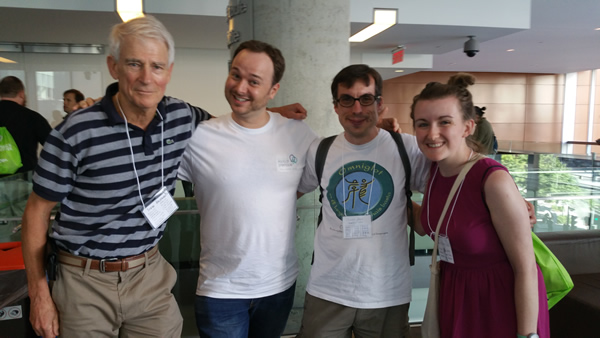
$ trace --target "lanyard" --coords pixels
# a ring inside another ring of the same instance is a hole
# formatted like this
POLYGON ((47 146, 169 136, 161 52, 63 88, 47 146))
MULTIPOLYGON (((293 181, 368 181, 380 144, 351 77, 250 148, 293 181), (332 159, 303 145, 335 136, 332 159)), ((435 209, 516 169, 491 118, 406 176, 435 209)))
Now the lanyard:
MULTIPOLYGON (((431 190, 437 173, 439 168, 439 164, 438 164, 431 180, 428 191, 427 198, 427 220, 428 226, 432 232, 430 236, 434 239, 435 230, 431 227, 430 220, 430 202, 431 190)), ((449 214, 445 232, 446 238, 448 235, 448 229, 451 218, 461 190, 464 182, 464 178, 462 182, 461 182, 457 192, 456 191, 455 199, 449 214)), ((471 160, 473 153, 472 149, 468 160, 471 160)))
MULTIPOLYGON (((345 191, 345 164, 344 155, 346 143, 347 141, 345 137, 343 137, 342 154, 342 177, 343 175, 342 182, 342 189, 343 199, 346 196, 345 191)), ((373 170, 371 184, 369 194, 369 198, 367 206, 367 210, 364 215, 368 215, 370 210, 370 205, 372 193, 374 182, 374 177, 376 165, 376 161, 373 161, 373 170)), ((376 137, 377 141, 375 159, 376 160, 378 156, 378 152, 380 139, 379 136, 379 131, 376 137)), ((343 202, 344 212, 344 216, 347 216, 346 209, 346 204, 347 203, 343 202)))
MULTIPOLYGON (((134 153, 129 133, 128 121, 127 120, 126 115, 120 104, 119 100, 119 96, 117 93, 116 100, 119 108, 122 113, 123 117, 125 121, 125 129, 130 149, 133 167, 138 187, 138 191, 141 202, 144 209, 146 208, 142 195, 141 190, 141 186, 135 163, 134 153)), ((161 120, 161 190, 164 186, 164 132, 164 120, 157 108, 156 112, 160 116, 161 120)))

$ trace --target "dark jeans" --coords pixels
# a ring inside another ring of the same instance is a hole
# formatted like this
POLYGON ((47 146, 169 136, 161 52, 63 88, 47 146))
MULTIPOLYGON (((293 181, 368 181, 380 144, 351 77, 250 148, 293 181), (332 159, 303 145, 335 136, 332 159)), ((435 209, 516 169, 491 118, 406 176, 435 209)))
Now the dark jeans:
POLYGON ((196 296, 195 307, 196 322, 199 334, 203 338, 254 338, 279 338, 283 332, 293 303, 296 283, 294 283, 289 289, 278 294, 256 299, 221 299, 202 296, 196 296))

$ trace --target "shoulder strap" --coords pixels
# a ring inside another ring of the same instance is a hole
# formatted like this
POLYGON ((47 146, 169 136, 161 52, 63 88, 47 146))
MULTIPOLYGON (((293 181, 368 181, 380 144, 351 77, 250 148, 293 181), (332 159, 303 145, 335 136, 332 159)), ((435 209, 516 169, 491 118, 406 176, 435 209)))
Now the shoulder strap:
MULTIPOLYGON (((315 169, 317 177, 317 180, 320 191, 319 201, 322 205, 323 191, 321 184, 321 180, 324 167, 328 151, 336 137, 336 135, 334 135, 321 140, 317 149, 315 161, 315 169)), ((321 209, 318 218, 317 228, 319 226, 322 220, 322 207, 321 205, 321 209)))
MULTIPOLYGON (((319 144, 316 152, 315 161, 315 170, 317 178, 317 182, 320 190, 319 201, 321 204, 321 206, 317 222, 317 228, 322 221, 323 215, 322 205, 323 193, 323 189, 321 185, 321 180, 324 167, 328 151, 336 137, 336 134, 323 139, 319 144)), ((314 262, 314 250, 313 252, 311 264, 315 263, 314 262)))
POLYGON ((401 160, 404 167, 405 175, 405 182, 406 206, 408 214, 408 224, 410 225, 409 242, 409 258, 411 266, 415 264, 415 233, 412 222, 413 222, 413 207, 411 198, 412 196, 412 191, 410 186, 411 178, 411 167, 409 158, 405 148, 404 143, 400 134, 392 131, 389 131, 392 137, 397 145, 401 160))
POLYGON ((331 145, 335 139, 336 135, 322 139, 317 149, 315 161, 315 169, 319 185, 320 187, 320 180, 321 180, 325 162, 328 151, 331 145))
POLYGON ((473 158, 465 164, 456 178, 447 198, 446 202, 441 214, 436 228, 434 241, 434 245, 432 253, 432 262, 429 268, 433 271, 434 267, 436 266, 437 256, 437 252, 439 236, 439 231, 442 223, 444 219, 448 208, 456 192, 468 173, 471 168, 480 158, 477 154, 473 158))

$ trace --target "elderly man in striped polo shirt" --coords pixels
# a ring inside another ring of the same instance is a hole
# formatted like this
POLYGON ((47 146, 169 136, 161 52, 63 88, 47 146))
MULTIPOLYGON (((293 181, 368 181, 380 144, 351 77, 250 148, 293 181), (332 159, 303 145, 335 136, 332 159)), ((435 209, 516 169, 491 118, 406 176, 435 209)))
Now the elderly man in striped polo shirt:
POLYGON ((59 334, 65 337, 97 336, 102 337, 180 337, 183 320, 171 291, 176 279, 175 271, 158 252, 157 245, 163 234, 168 217, 174 212, 175 204, 172 198, 180 160, 187 143, 198 123, 211 117, 207 112, 164 94, 173 69, 174 45, 171 35, 158 20, 148 16, 117 25, 112 30, 107 62, 110 73, 118 82, 109 86, 103 99, 91 107, 72 114, 49 135, 34 176, 34 187, 26 208, 23 221, 23 246, 31 303, 30 319, 37 334, 44 337, 54 337, 59 334), (50 294, 44 271, 44 254, 51 211, 60 201, 60 213, 51 225, 50 238, 58 246, 58 277, 50 294))

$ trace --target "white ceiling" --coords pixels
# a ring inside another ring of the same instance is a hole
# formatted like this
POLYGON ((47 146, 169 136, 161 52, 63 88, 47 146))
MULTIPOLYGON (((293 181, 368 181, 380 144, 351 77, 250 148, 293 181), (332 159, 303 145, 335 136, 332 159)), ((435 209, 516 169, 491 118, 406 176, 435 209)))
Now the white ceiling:
MULTIPOLYGON (((542 73, 566 73, 600 68, 600 32, 593 29, 600 27, 600 0, 531 0, 531 17, 529 29, 500 27, 487 27, 483 24, 472 25, 398 24, 376 37, 359 44, 350 44, 354 60, 364 54, 378 54, 391 60, 391 50, 400 43, 406 47, 405 61, 414 56, 427 56, 431 61, 429 66, 421 68, 417 66, 405 69, 405 74, 423 70, 434 71, 509 72, 542 73), (463 54, 463 44, 467 39, 467 35, 475 35, 480 42, 480 52, 472 59, 463 54), (508 48, 516 51, 507 52, 508 48)), ((75 43, 105 44, 110 27, 121 21, 116 13, 107 11, 56 10, 7 7, 0 7, 0 42, 75 43)), ((163 14, 153 13, 172 33, 178 48, 199 48, 226 49, 226 34, 228 27, 224 16, 163 14)), ((393 70, 410 65, 401 63, 393 66, 375 66, 386 79, 400 75, 393 70)), ((352 22, 350 29, 352 34, 365 26, 366 22, 352 22)), ((0 53, 0 56, 11 58, 9 53, 0 53)))

